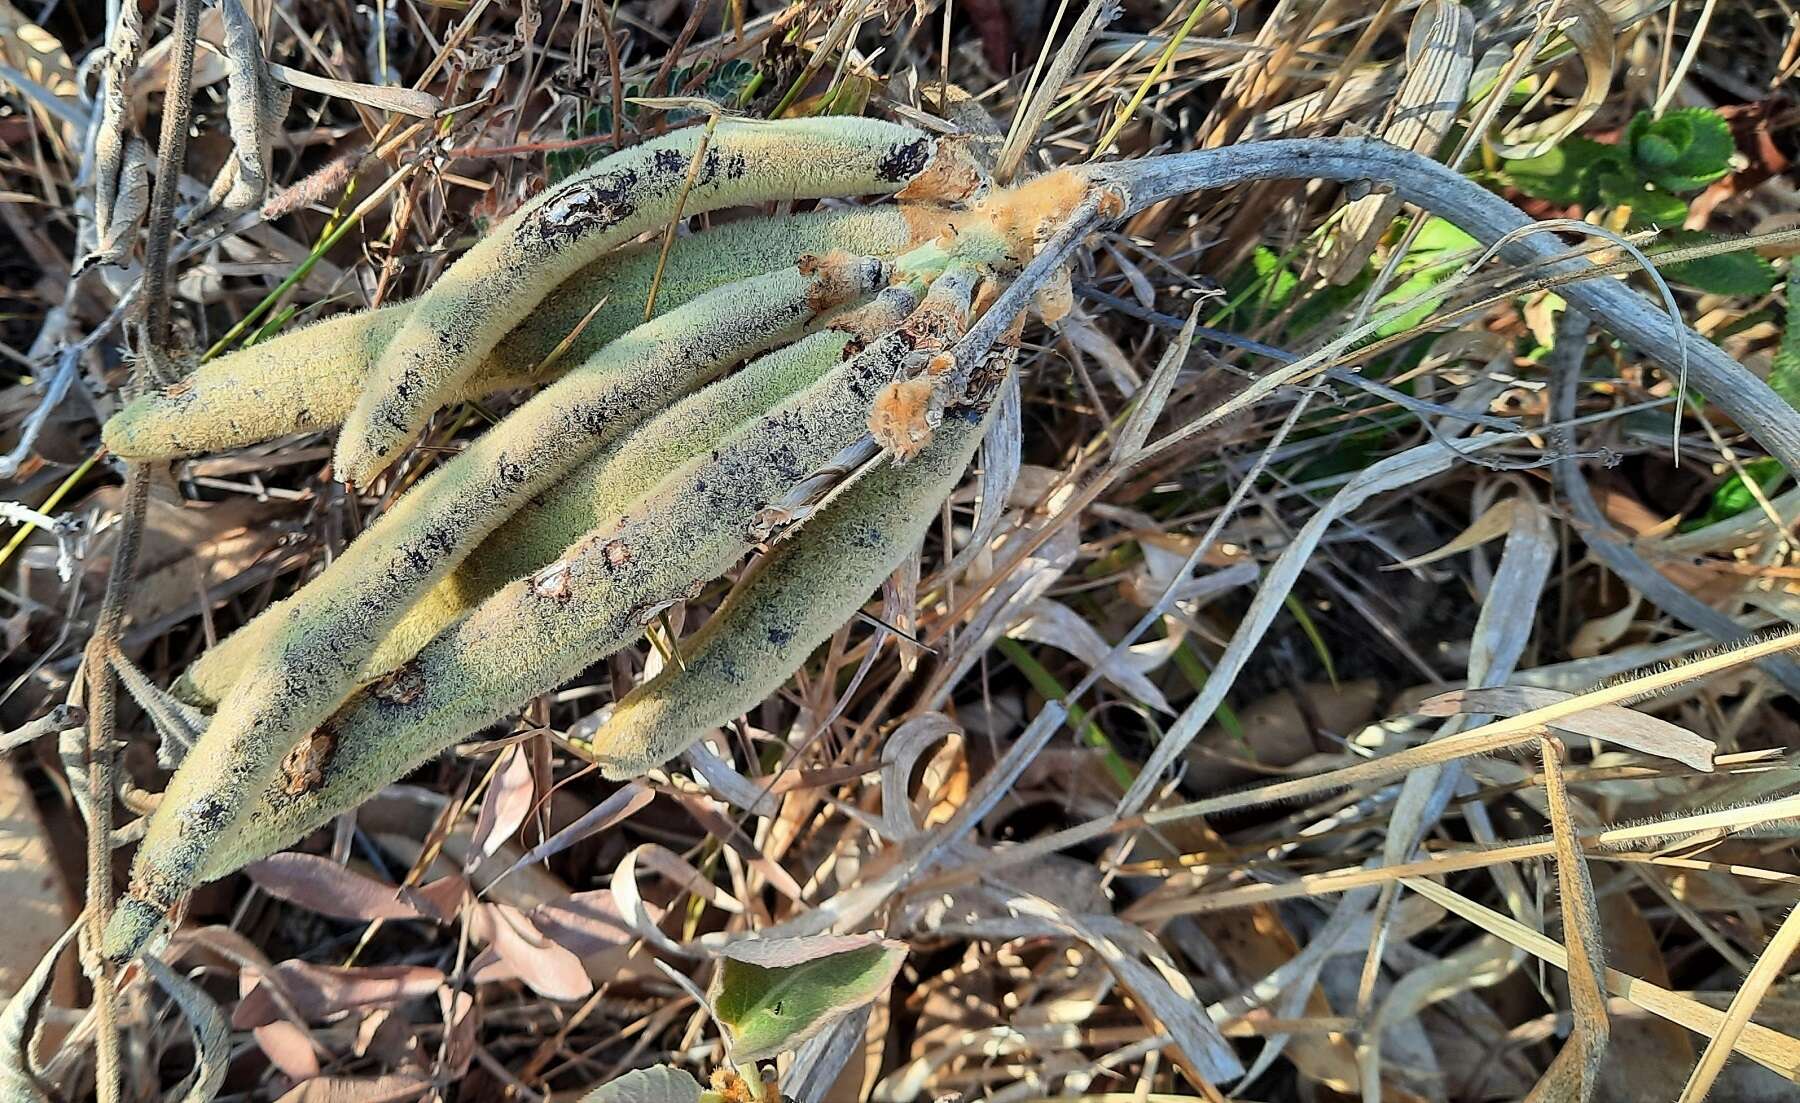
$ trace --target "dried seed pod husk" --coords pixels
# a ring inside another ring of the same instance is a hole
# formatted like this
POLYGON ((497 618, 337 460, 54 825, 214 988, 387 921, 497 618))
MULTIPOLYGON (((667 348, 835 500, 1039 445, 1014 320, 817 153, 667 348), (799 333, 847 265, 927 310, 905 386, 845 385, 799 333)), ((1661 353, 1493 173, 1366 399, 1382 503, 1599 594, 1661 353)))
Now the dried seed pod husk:
POLYGON ((646 231, 662 228, 681 215, 764 201, 896 193, 918 180, 938 181, 944 174, 941 159, 967 160, 960 147, 901 125, 850 116, 768 122, 725 121, 710 130, 688 129, 618 152, 534 198, 456 261, 421 299, 381 356, 372 382, 345 420, 334 463, 338 478, 358 485, 372 478, 406 447, 431 414, 455 396, 486 355, 551 290, 591 261, 646 231))
POLYGON ((191 887, 208 851, 218 845, 255 791, 276 774, 283 752, 328 718, 354 689, 367 658, 411 606, 504 520, 618 434, 730 364, 794 337, 816 316, 842 304, 824 299, 820 289, 871 291, 885 281, 885 266, 873 259, 844 256, 840 264, 850 273, 786 270, 729 285, 636 329, 539 394, 406 494, 294 599, 273 637, 226 696, 207 731, 172 780, 138 850, 128 894, 108 927, 104 952, 115 961, 132 958, 191 887))
POLYGON ((761 508, 862 435, 868 402, 880 384, 902 368, 920 342, 947 343, 966 326, 971 285, 945 277, 900 332, 883 337, 806 389, 673 473, 617 520, 590 533, 536 575, 510 583, 423 648, 415 658, 378 684, 355 695, 322 729, 331 748, 308 785, 290 787, 273 778, 236 821, 227 844, 213 849, 204 866, 204 878, 216 878, 289 844, 364 799, 446 746, 501 719, 520 702, 563 683, 599 659, 635 641, 656 613, 725 571, 755 544, 750 531, 761 508))
MULTIPOLYGON (((590 457, 554 487, 519 510, 411 607, 366 663, 361 678, 369 681, 405 662, 441 630, 505 584, 538 570, 607 518, 619 515, 669 472, 718 443, 750 419, 763 414, 840 363, 851 334, 828 328, 761 357, 740 371, 681 400, 620 441, 590 457)), ((203 707, 215 706, 280 626, 284 608, 275 605, 198 658, 172 688, 184 700, 203 707)))
MULTIPOLYGON (((200 365, 176 386, 146 394, 126 404, 104 427, 103 441, 117 456, 138 460, 168 459, 233 448, 340 423, 368 384, 374 365, 415 308, 416 300, 319 321, 200 365)), ((664 268, 654 307, 658 317, 723 284, 791 265, 796 255, 840 250, 876 256, 899 252, 940 226, 931 213, 889 205, 745 220, 675 239, 664 268)), ((613 253, 587 266, 554 291, 490 353, 457 393, 459 398, 473 398, 558 377, 640 323, 660 251, 654 242, 613 253)))
POLYGON ((676 757, 710 731, 747 712, 779 688, 822 641, 849 619, 914 548, 963 474, 982 437, 987 420, 980 409, 952 407, 927 447, 905 465, 887 464, 856 481, 825 504, 800 531, 757 562, 703 627, 678 645, 682 663, 671 665, 620 700, 587 749, 609 779, 637 776, 676 757))

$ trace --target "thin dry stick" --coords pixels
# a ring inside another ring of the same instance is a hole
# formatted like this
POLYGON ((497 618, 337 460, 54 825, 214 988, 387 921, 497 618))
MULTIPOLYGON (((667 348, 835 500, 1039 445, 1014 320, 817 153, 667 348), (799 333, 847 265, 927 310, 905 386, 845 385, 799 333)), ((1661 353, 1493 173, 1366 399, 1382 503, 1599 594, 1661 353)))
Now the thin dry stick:
POLYGON ((658 260, 646 299, 643 318, 647 323, 654 315, 654 309, 671 247, 676 235, 676 230, 682 219, 687 198, 695 183, 720 116, 715 110, 709 118, 690 162, 685 179, 662 237, 658 260))
POLYGON ((1570 814, 1561 758, 1564 748, 1560 741, 1546 735, 1539 740, 1544 768, 1544 783, 1555 851, 1565 940, 1568 948, 1568 982, 1575 1023, 1569 1040, 1527 1098, 1527 1103, 1574 1098, 1584 1102, 1591 1098, 1610 1034, 1603 977, 1605 958, 1594 891, 1570 814))
MULTIPOLYGON (((1408 877, 1440 877, 1453 873, 1555 855, 1556 843, 1547 839, 1499 846, 1460 850, 1401 864, 1369 867, 1359 866, 1303 876, 1284 884, 1250 885, 1167 900, 1148 899, 1130 909, 1131 917, 1140 921, 1219 911, 1301 897, 1331 894, 1408 877)), ((1622 852, 1610 854, 1609 849, 1650 840, 1673 840, 1698 835, 1709 835, 1800 816, 1800 797, 1773 802, 1611 828, 1580 840, 1584 852, 1591 858, 1621 861, 1677 861, 1659 856, 1622 852)), ((1013 865, 1011 850, 995 860, 1013 865)), ((1753 877, 1746 867, 1732 866, 1733 870, 1753 877)), ((1708 869, 1715 863, 1699 863, 1708 869)))
POLYGON ((169 71, 165 93, 155 181, 145 249, 143 285, 148 335, 154 350, 161 351, 169 342, 170 306, 167 282, 170 252, 173 244, 174 212, 182 166, 185 162, 192 97, 192 78, 200 0, 177 0, 169 71))
MULTIPOLYGON (((1598 503, 1581 470, 1571 434, 1551 466, 1556 489, 1569 506, 1589 551, 1612 571, 1668 615, 1725 643, 1748 635, 1737 621, 1696 597, 1655 569, 1625 542, 1614 536, 1612 523, 1598 503)), ((1588 351, 1589 318, 1582 310, 1571 306, 1556 323, 1556 344, 1546 362, 1550 370, 1550 424, 1566 426, 1577 410, 1580 370, 1588 351)), ((1762 667, 1791 691, 1800 691, 1800 668, 1790 660, 1771 658, 1762 667)), ((1559 437, 1568 430, 1552 430, 1559 437)))
MULTIPOLYGON (((113 669, 107 658, 119 641, 128 588, 135 574, 149 492, 149 465, 137 462, 127 466, 124 500, 117 544, 95 629, 84 654, 85 676, 89 689, 91 722, 87 730, 86 755, 88 817, 86 907, 88 946, 87 961, 98 1022, 96 1041, 96 1091, 101 1103, 118 1103, 121 1089, 115 967, 98 953, 110 915, 112 896, 111 876, 113 753, 117 703, 113 669)), ((158 357, 167 350, 170 333, 168 269, 174 230, 174 211, 189 129, 199 0, 177 0, 170 68, 167 80, 143 276, 148 351, 158 357)), ((135 389, 146 361, 140 360, 129 387, 135 389)))
MULTIPOLYGON (((1533 929, 1433 881, 1411 877, 1404 882, 1409 889, 1555 967, 1567 969, 1568 955, 1565 947, 1533 929)), ((1691 998, 1608 967, 1604 973, 1607 990, 1654 1015, 1710 1038, 1721 1032, 1725 1014, 1691 998)), ((1800 1041, 1750 1021, 1735 1042, 1735 1050, 1789 1080, 1800 1079, 1800 1041)))

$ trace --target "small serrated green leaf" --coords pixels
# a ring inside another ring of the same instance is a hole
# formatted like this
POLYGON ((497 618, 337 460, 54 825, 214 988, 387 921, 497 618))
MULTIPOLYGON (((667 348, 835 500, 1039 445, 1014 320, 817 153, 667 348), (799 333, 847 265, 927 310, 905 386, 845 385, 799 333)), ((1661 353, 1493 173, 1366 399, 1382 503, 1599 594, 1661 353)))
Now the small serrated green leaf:
POLYGON ((1686 219, 1688 212, 1688 204, 1680 198, 1649 185, 1645 185, 1628 199, 1621 199, 1617 201, 1629 205, 1631 212, 1629 226, 1634 229, 1654 226, 1667 228, 1680 226, 1686 219))
POLYGON ((1667 113, 1658 120, 1645 111, 1636 116, 1628 126, 1625 142, 1641 174, 1665 190, 1677 193, 1696 191, 1727 175, 1735 145, 1728 122, 1718 112, 1703 108, 1687 108, 1667 113))
POLYGON ((1681 149, 1672 141, 1659 134, 1646 134, 1634 144, 1633 154, 1642 165, 1659 168, 1673 164, 1681 156, 1681 149))
POLYGON ((713 1015, 730 1034, 732 1061, 757 1061, 797 1047, 843 1015, 873 1000, 891 985, 906 955, 906 944, 867 935, 751 940, 732 944, 724 950, 709 994, 713 1015))
MULTIPOLYGON (((1742 297, 1758 297, 1772 290, 1778 277, 1770 262, 1746 248, 1741 251, 1721 254, 1659 266, 1665 276, 1709 293, 1742 297)), ((1678 246, 1700 244, 1714 240, 1712 235, 1695 232, 1682 232, 1670 236, 1672 244, 1678 246)))

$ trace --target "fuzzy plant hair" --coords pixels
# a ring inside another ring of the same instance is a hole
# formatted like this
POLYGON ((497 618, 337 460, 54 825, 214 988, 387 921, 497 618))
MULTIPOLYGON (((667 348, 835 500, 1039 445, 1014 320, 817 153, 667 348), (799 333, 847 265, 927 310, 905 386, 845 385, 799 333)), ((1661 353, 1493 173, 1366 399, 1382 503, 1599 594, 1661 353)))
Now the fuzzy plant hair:
MULTIPOLYGON (((416 307, 416 300, 374 310, 337 315, 202 364, 178 383, 134 398, 104 424, 103 441, 113 453, 131 460, 163 460, 240 447, 291 434, 339 425, 369 384, 373 368, 416 307)), ((843 251, 871 255, 895 254, 938 232, 941 218, 923 204, 889 205, 741 220, 675 239, 662 270, 653 308, 658 317, 717 287, 792 264, 797 256, 843 251)), ((655 243, 633 246, 594 261, 551 292, 474 369, 455 397, 472 398, 547 381, 563 374, 642 322, 659 256, 655 243)))
POLYGON ((434 411, 455 398, 491 351, 551 291, 595 259, 649 230, 660 229, 682 215, 762 201, 891 194, 957 199, 972 191, 979 177, 960 146, 896 124, 847 116, 770 122, 724 121, 711 132, 690 128, 614 154, 533 199, 469 250, 419 299, 377 361, 373 378, 345 420, 334 465, 338 478, 360 486, 374 477, 405 447, 434 411))
POLYGON ((681 659, 626 695, 586 745, 577 744, 611 780, 640 775, 678 756, 708 732, 751 710, 787 681, 813 650, 858 610, 920 540, 964 472, 990 421, 979 407, 952 407, 930 440, 910 462, 881 465, 829 499, 805 525, 798 539, 785 539, 755 564, 703 627, 678 645, 681 659))
MULTIPOLYGON (((305 736, 295 751, 324 744, 303 776, 271 776, 254 792, 226 840, 210 849, 196 875, 203 880, 224 875, 301 837, 449 744, 504 717, 516 703, 560 685, 599 659, 632 643, 658 613, 726 571, 757 544, 762 510, 862 436, 868 403, 880 385, 925 351, 953 342, 967 324, 973 279, 954 270, 937 280, 907 322, 676 470, 619 516, 588 533, 534 575, 509 583, 442 632, 393 674, 353 695, 323 726, 305 736)), ((105 949, 116 956, 143 945, 167 920, 163 909, 134 895, 121 902, 105 949)), ((903 287, 882 292, 890 301, 911 294, 903 287)))
POLYGON ((283 751, 328 718, 355 688, 369 656, 412 605, 504 520, 609 440, 735 362, 798 335, 812 319, 885 283, 886 267, 879 261, 842 254, 720 288, 676 311, 642 325, 539 394, 404 496, 287 605, 279 627, 220 704, 213 721, 171 780, 136 856, 125 906, 115 914, 106 952, 119 960, 133 956, 164 915, 191 889, 209 851, 228 834, 247 797, 276 773, 283 751))
MULTIPOLYGON (((559 556, 572 543, 652 489, 661 476, 718 444, 742 424, 763 414, 838 364, 854 334, 835 327, 815 332, 786 347, 769 352, 741 370, 681 400, 618 442, 599 450, 555 486, 519 510, 407 610, 366 662, 359 678, 370 681, 404 663, 437 633, 510 581, 529 575, 559 556)), ((215 707, 279 629, 285 608, 276 604, 193 662, 172 689, 183 701, 206 709, 215 707)))

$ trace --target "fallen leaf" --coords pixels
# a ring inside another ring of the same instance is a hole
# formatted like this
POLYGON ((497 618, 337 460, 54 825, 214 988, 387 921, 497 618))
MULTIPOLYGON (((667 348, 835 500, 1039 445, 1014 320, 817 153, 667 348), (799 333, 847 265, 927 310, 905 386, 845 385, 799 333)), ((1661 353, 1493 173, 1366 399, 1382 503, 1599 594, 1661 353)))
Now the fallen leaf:
MULTIPOLYGON (((310 1022, 351 1009, 390 1006, 432 994, 446 980, 442 971, 422 966, 381 966, 347 967, 322 966, 289 959, 273 967, 272 978, 287 993, 300 1017, 310 1022)), ((271 981, 265 978, 239 1002, 232 1019, 233 1028, 246 1029, 278 1021, 281 1015, 276 1001, 266 990, 271 981)))
POLYGON ((277 854, 248 866, 245 871, 259 888, 273 896, 326 916, 359 921, 437 918, 423 912, 410 901, 403 898, 398 887, 357 872, 319 856, 291 852, 277 854))
POLYGON ((496 765, 494 778, 484 797, 473 836, 471 849, 464 863, 465 872, 470 872, 498 850, 523 824, 533 805, 535 797, 534 781, 528 757, 520 743, 513 743, 505 749, 496 765))
POLYGON ((479 940, 488 942, 489 947, 471 966, 470 972, 478 982, 516 978, 546 999, 569 1001, 583 998, 593 991, 593 983, 576 954, 545 935, 524 912, 508 905, 485 903, 477 906, 471 917, 471 930, 479 940), (496 963, 503 965, 504 969, 490 968, 496 963))
POLYGON ((396 1074, 374 1078, 334 1077, 318 1077, 307 1081, 280 1096, 276 1103, 397 1103, 420 1094, 430 1087, 429 1081, 410 1075, 396 1074))
MULTIPOLYGON (((0 940, 0 993, 15 993, 46 953, 63 935, 76 913, 62 879, 46 830, 30 792, 10 760, 0 759, 0 897, 8 902, 7 936, 0 940)), ((74 1002, 72 966, 65 962, 52 973, 51 994, 60 1002, 74 1002)), ((52 1037, 59 1036, 55 1027, 49 1027, 52 1037)))

